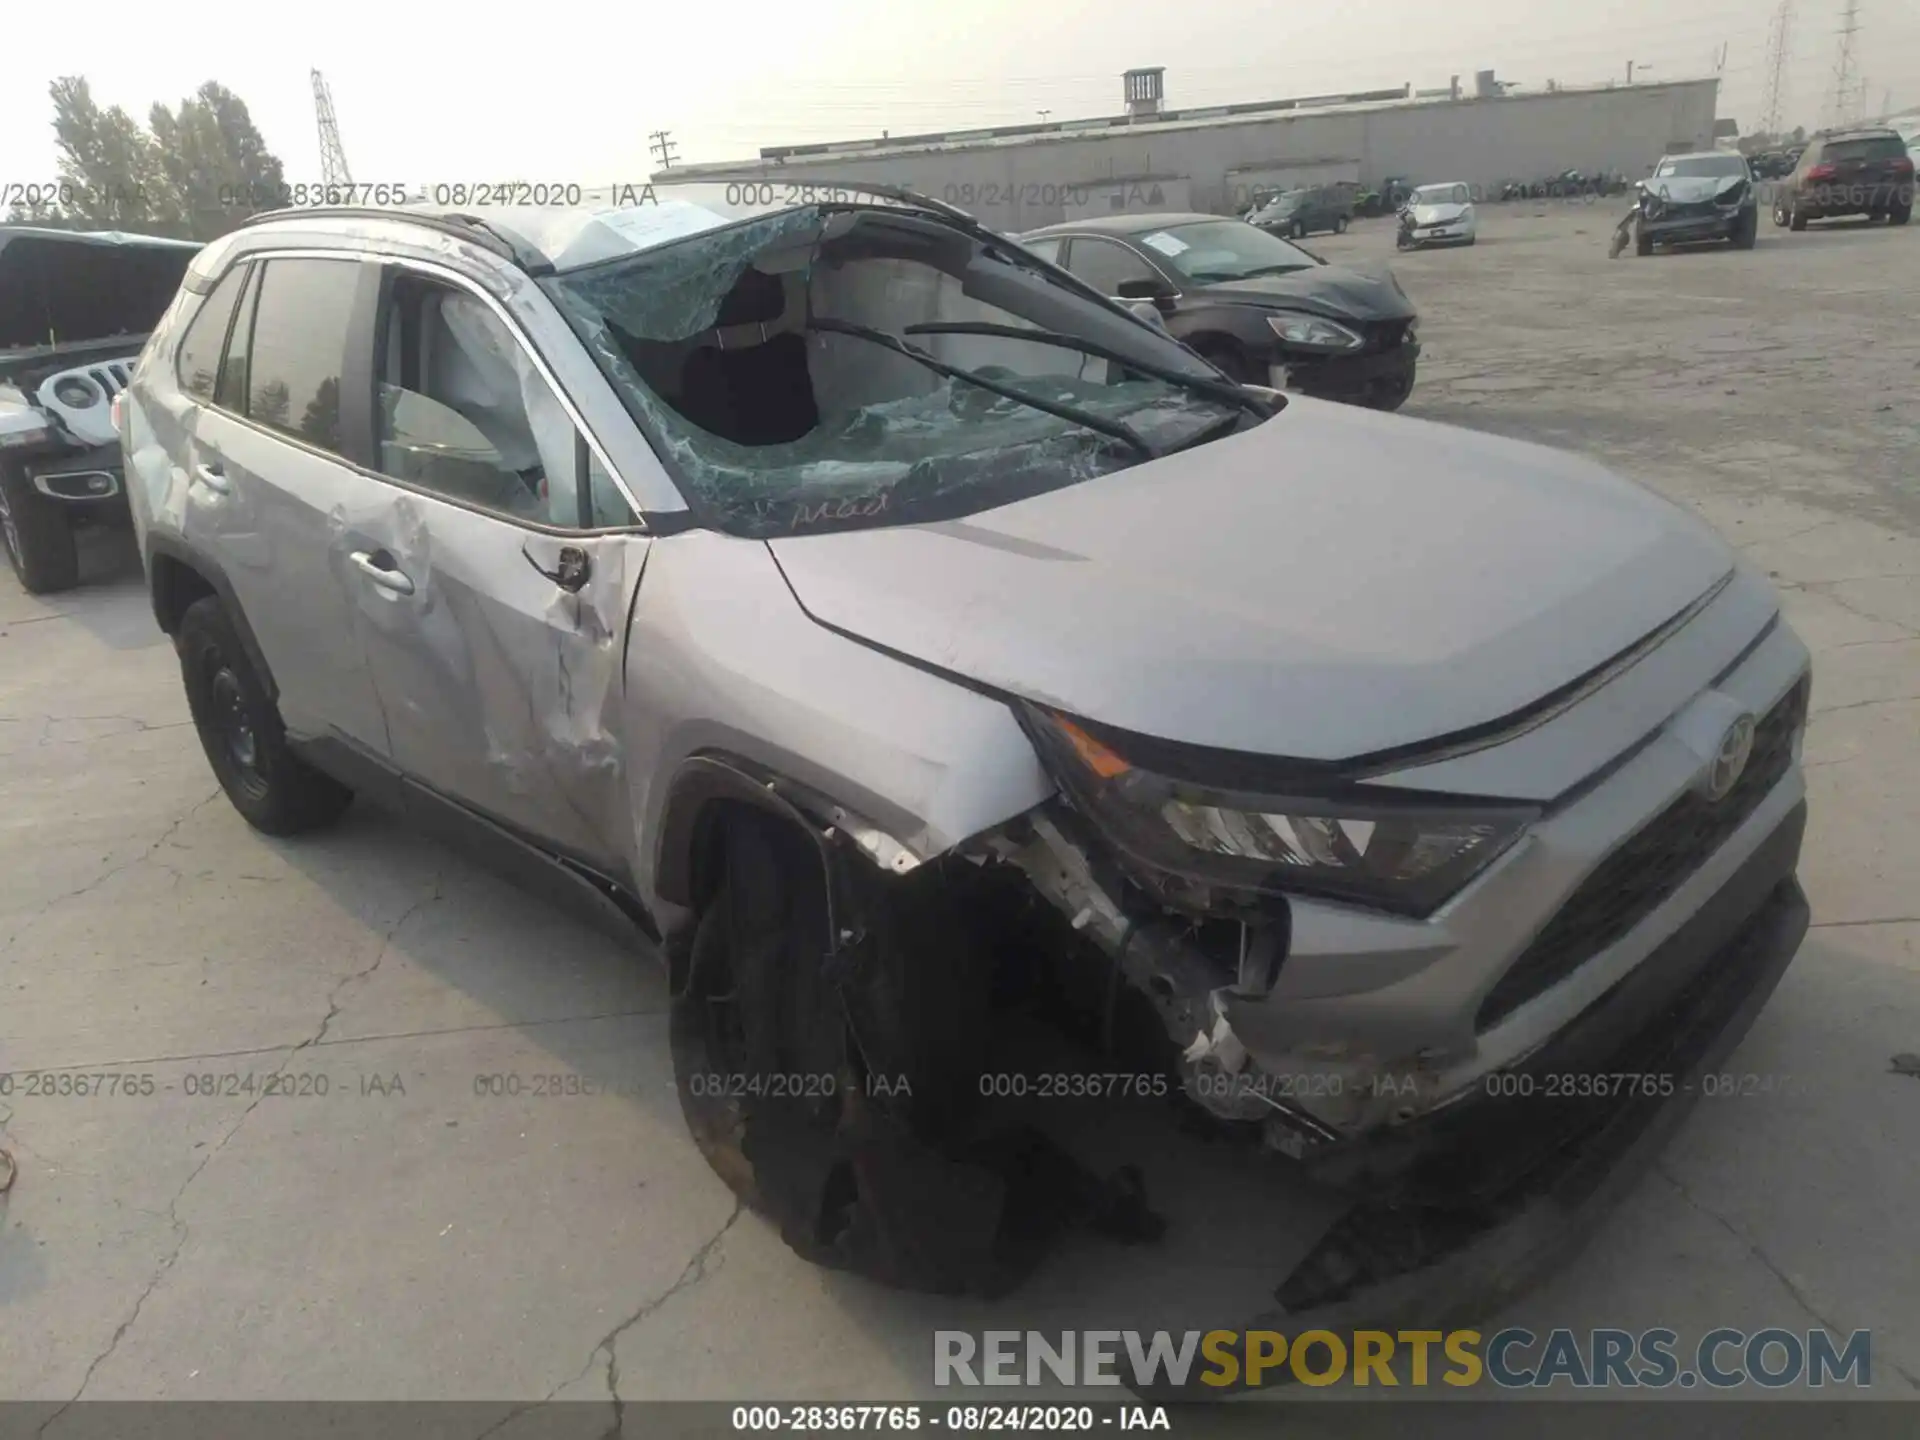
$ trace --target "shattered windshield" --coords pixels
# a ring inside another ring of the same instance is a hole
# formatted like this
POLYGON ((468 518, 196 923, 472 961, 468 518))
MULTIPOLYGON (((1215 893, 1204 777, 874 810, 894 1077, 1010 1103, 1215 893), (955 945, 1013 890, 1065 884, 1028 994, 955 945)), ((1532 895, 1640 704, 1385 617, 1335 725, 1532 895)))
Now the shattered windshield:
POLYGON ((755 537, 953 518, 1082 481, 1231 432, 1253 418, 1216 394, 1221 377, 1164 334, 1096 303, 1002 249, 935 218, 875 208, 801 207, 562 273, 544 282, 679 482, 696 514, 725 531, 755 537), (1033 331, 1034 341, 988 330, 1033 331))

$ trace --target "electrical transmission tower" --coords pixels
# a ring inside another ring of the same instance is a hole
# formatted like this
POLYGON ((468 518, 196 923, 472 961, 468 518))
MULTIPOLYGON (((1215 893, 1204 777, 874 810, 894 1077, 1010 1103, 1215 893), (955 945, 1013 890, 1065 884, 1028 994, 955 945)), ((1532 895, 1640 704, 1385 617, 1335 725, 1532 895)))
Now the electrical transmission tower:
POLYGON ((310 72, 318 130, 323 184, 329 187, 351 187, 352 181, 341 141, 336 117, 329 89, 322 73, 316 68, 310 72))
POLYGON ((1859 0, 1846 0, 1839 35, 1839 46, 1834 71, 1833 91, 1831 100, 1832 124, 1844 125, 1852 122, 1864 98, 1861 78, 1857 70, 1855 40, 1859 26, 1859 0))
POLYGON ((1760 129, 1767 134, 1776 135, 1782 132, 1787 102, 1786 76, 1791 52, 1791 32, 1795 0, 1781 0, 1771 21, 1766 64, 1766 79, 1760 129))
POLYGON ((651 145, 650 150, 658 159, 663 170, 669 168, 674 159, 669 130, 650 132, 651 145))

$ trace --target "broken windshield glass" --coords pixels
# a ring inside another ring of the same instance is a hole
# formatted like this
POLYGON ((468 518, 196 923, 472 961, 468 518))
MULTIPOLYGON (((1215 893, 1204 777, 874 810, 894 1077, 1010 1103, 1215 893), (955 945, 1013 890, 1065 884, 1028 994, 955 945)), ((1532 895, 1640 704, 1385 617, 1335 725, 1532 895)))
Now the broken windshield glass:
POLYGON ((546 284, 676 478, 699 518, 729 532, 755 536, 952 518, 1067 485, 1228 433, 1242 411, 1209 368, 1165 335, 1008 259, 974 235, 926 216, 814 207, 741 224, 552 278, 546 284), (1059 343, 1062 335, 1086 337, 1088 352, 1059 343))

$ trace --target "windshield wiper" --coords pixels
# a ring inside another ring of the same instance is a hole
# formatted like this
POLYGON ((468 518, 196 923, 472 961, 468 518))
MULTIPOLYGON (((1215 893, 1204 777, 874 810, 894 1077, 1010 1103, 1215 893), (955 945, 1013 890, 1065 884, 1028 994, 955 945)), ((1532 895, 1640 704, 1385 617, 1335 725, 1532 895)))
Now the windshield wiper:
POLYGON ((1279 411, 1244 389, 1229 382, 1189 375, 1142 361, 1095 342, 1074 335, 1043 329, 1032 329, 981 322, 927 322, 905 326, 905 334, 953 334, 987 336, 1028 341, 1076 350, 1250 412, 1264 419, 1279 411))
POLYGON ((1128 425, 1059 402, 1041 399, 1015 387, 1007 386, 961 367, 949 365, 891 333, 854 323, 824 318, 814 318, 808 322, 808 329, 845 334, 890 348, 949 378, 961 381, 1120 441, 1134 449, 1145 459, 1156 458, 1157 453, 1149 443, 1128 425))
POLYGON ((1171 455, 1203 445, 1233 432, 1241 423, 1243 416, 1237 411, 1208 423, 1195 432, 1168 446, 1162 452, 1162 456, 1171 455))

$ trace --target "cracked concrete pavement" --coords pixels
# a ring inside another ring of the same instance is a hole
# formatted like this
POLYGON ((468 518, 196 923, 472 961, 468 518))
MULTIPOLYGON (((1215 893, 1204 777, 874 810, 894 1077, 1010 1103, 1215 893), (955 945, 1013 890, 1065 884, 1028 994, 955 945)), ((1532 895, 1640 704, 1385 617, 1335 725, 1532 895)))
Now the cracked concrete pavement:
MULTIPOLYGON (((291 844, 252 834, 217 794, 123 540, 90 543, 88 587, 41 602, 0 574, 0 1066, 17 1078, 0 1117, 19 1175, 0 1207, 0 1396, 23 1398, 447 1398, 503 1401, 498 1430, 548 1396, 620 1404, 646 1398, 898 1398, 930 1394, 930 1330, 1056 1324, 1133 1263, 1188 1316, 1238 1324, 1278 1278, 1221 1255, 1203 1272, 1074 1241, 1026 1290, 997 1306, 892 1295, 803 1265, 711 1175, 684 1132, 672 1086, 661 979, 649 958, 629 952, 361 806, 332 834, 291 844), (24 1094, 27 1073, 117 1076, 114 1094, 24 1094)), ((1920 1046, 1920 773, 1920 408, 1920 229, 1764 230, 1756 251, 1606 260, 1607 215, 1579 206, 1489 207, 1473 250, 1395 257, 1384 223, 1312 243, 1329 255, 1389 258, 1422 308, 1426 356, 1410 413, 1589 452, 1693 507, 1777 577, 1788 613, 1816 653, 1815 713, 1806 749, 1812 815, 1804 862, 1816 928, 1731 1068, 1771 1079, 1764 1091, 1703 1102, 1659 1164, 1582 1257, 1505 1317, 1535 1326, 1873 1328, 1877 1394, 1920 1393, 1920 1276, 1910 1206, 1920 1190, 1920 1092, 1887 1061, 1920 1046)), ((1279 1225, 1280 1199, 1214 1197, 1235 1223, 1279 1225)))

